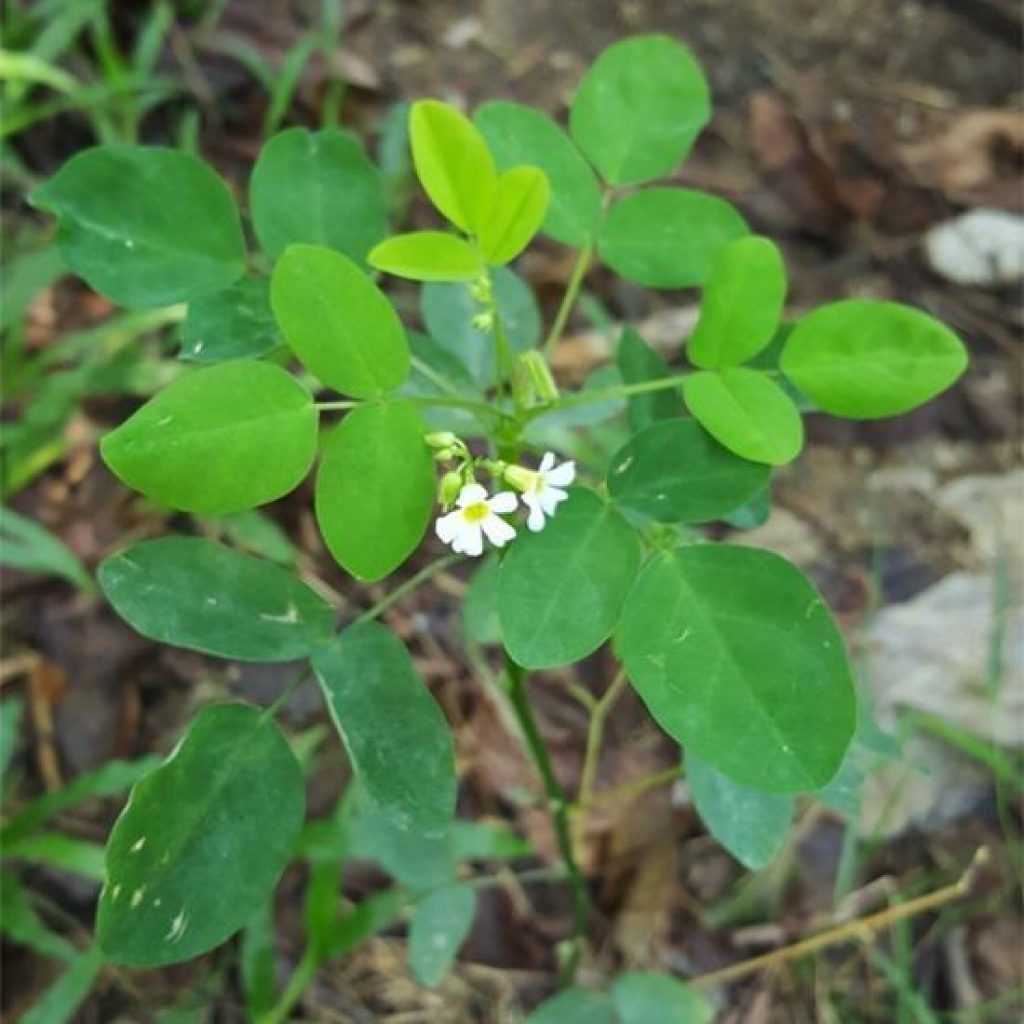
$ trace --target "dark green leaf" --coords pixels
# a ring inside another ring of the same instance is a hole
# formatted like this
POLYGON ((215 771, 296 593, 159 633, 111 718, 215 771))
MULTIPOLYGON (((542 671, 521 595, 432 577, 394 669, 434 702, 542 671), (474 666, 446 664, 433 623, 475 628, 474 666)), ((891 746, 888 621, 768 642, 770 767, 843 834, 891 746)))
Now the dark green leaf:
POLYGON ((183 326, 181 358, 204 363, 215 363, 234 359, 259 357, 279 346, 280 339, 270 306, 268 281, 261 278, 243 278, 225 289, 191 301, 183 326))
POLYGON ((612 1001, 603 993, 577 988, 570 988, 559 993, 545 1001, 528 1016, 526 1024, 616 1024, 612 1001))
POLYGON ((608 476, 609 493, 618 503, 662 522, 704 523, 722 518, 766 486, 770 475, 770 468, 735 456, 715 441, 702 427, 692 420, 678 419, 655 422, 625 444, 613 458, 608 476))
POLYGON ((598 648, 615 629, 624 601, 636 575, 641 557, 639 537, 622 516, 593 492, 575 487, 540 533, 521 533, 502 561, 499 573, 498 610, 504 643, 513 659, 525 668, 534 669, 571 664, 598 648))
POLYGON ((229 549, 209 539, 167 537, 143 542, 105 560, 99 568, 99 584, 117 612, 140 634, 161 642, 231 659, 266 662, 292 661, 307 656, 320 645, 330 641, 334 627, 334 614, 329 604, 289 570, 229 549))
MULTIPOLYGON (((636 330, 628 326, 622 331, 617 352, 617 363, 623 383, 629 385, 670 378, 673 373, 659 354, 648 346, 636 330)), ((679 389, 663 389, 644 394, 633 395, 628 398, 628 419, 631 431, 638 432, 656 421, 680 416, 683 410, 679 389)))
POLYGON ((413 972, 420 984, 431 987, 439 983, 448 972, 471 928, 476 908, 476 890, 466 885, 455 885, 435 890, 422 897, 413 910, 409 933, 409 962, 413 972))
POLYGON ((501 633, 497 610, 499 563, 496 556, 492 555, 486 558, 475 571, 471 579, 464 598, 462 608, 462 627, 465 638, 470 644, 481 645, 497 644, 501 642, 501 633))
POLYGON ((100 944, 113 961, 137 966, 157 966, 189 959, 215 947, 239 930, 266 901, 290 856, 301 826, 304 810, 302 771, 272 717, 257 708, 241 704, 220 704, 203 709, 170 759, 134 787, 131 800, 114 827, 107 849, 107 881, 100 898, 96 928, 100 944))
POLYGON ((59 216, 61 252, 70 268, 111 301, 132 308, 149 308, 184 301, 225 288, 242 274, 245 260, 244 243, 238 215, 230 191, 210 167, 185 152, 165 148, 110 145, 86 150, 71 158, 52 179, 32 192, 32 203, 59 216))
POLYGON ((325 541, 334 558, 350 573, 360 579, 378 580, 398 567, 420 543, 434 507, 435 476, 430 451, 424 440, 425 427, 414 406, 397 401, 378 405, 366 404, 352 411, 330 435, 325 445, 316 481, 315 504, 316 518, 325 541))
POLYGON ((716 1012, 699 992, 668 975, 649 971, 635 971, 622 974, 613 981, 611 992, 619 1024, 709 1024, 716 1012))
POLYGON ((265 504, 293 490, 308 472, 316 452, 318 414, 308 391, 292 376, 273 364, 238 360, 183 374, 102 441, 101 452, 105 462, 122 481, 163 506, 209 515, 221 515, 265 504))
POLYGON ((21 700, 15 697, 11 697, 0 702, 0 780, 1 782, 9 769, 13 757, 17 748, 23 711, 23 705, 21 700))
POLYGON ((104 878, 104 852, 102 846, 58 832, 38 832, 11 843, 4 843, 4 856, 52 866, 95 882, 102 882, 104 878))
POLYGON ((709 276, 714 258, 723 247, 748 233, 747 224, 735 208, 723 200, 703 192, 674 188, 658 188, 641 191, 620 200, 611 207, 601 233, 599 248, 602 259, 619 275, 642 285, 658 288, 680 288, 702 284, 709 276))
POLYGON ((766 551, 722 544, 695 544, 657 555, 644 569, 626 603, 616 643, 635 687, 662 728, 687 749, 733 780, 773 792, 795 792, 818 788, 830 780, 838 768, 855 729, 855 695, 842 637, 821 597, 797 567, 766 551))
POLYGON ((357 778, 368 796, 401 829, 429 837, 442 835, 450 825, 454 810, 456 786, 452 739, 443 713, 417 674, 406 649, 392 633, 378 623, 368 622, 348 627, 331 646, 314 655, 313 662, 335 723, 343 739, 357 778))

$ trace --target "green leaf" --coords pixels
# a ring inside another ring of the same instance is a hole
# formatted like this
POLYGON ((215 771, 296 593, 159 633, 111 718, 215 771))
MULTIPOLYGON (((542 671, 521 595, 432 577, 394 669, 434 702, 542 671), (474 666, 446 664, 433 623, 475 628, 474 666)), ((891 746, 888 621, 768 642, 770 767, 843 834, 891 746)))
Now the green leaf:
MULTIPOLYGON (((619 342, 616 359, 623 383, 627 385, 665 379, 672 377, 672 372, 660 355, 648 346, 636 330, 628 326, 623 329, 619 342)), ((656 421, 680 416, 683 411, 678 389, 665 389, 643 394, 632 395, 628 399, 628 421, 632 431, 638 432, 656 421)))
POLYGON ((767 792, 737 782, 719 772, 695 755, 688 752, 685 760, 686 778, 694 806, 711 835, 745 867, 753 871, 759 870, 771 862, 783 846, 794 816, 795 800, 791 796, 767 792))
POLYGON ((97 933, 100 944, 113 961, 148 968, 183 961, 214 948, 240 929, 264 905, 291 854, 305 814, 302 771, 272 717, 261 709, 238 703, 207 706, 194 720, 182 741, 165 763, 134 786, 129 803, 114 826, 107 848, 107 877, 98 908, 97 933))
POLYGON ((307 947, 315 950, 319 958, 324 959, 331 949, 339 918, 339 900, 341 892, 341 877, 342 865, 335 861, 317 861, 311 865, 304 900, 304 923, 307 947))
POLYGON ((369 254, 368 261, 374 268, 399 277, 419 281, 467 281, 479 278, 483 269, 482 257, 474 246, 455 235, 437 231, 419 231, 392 237, 377 245, 369 254))
POLYGON ((334 721, 343 740, 358 781, 379 809, 400 829, 429 837, 442 835, 450 825, 454 812, 456 785, 452 739, 443 713, 416 672, 411 659, 400 641, 382 625, 368 621, 345 629, 331 646, 314 654, 313 663, 334 721))
POLYGON ((451 835, 454 854, 458 860, 480 860, 511 859, 533 855, 534 850, 529 842, 515 833, 504 822, 470 821, 459 820, 453 823, 451 835))
POLYGON ((182 359, 205 363, 216 363, 233 359, 256 358, 276 348, 281 341, 270 305, 269 283, 263 278, 243 278, 221 291, 197 298, 190 303, 182 329, 182 359))
POLYGON ((644 569, 626 603, 616 643, 633 684, 662 728, 685 748, 731 779, 772 792, 794 792, 820 788, 835 775, 857 724, 855 694, 841 634, 818 592, 795 566, 764 550, 721 544, 695 544, 657 555, 644 569))
POLYGON ((686 347, 687 356, 694 365, 707 369, 738 365, 752 358, 770 342, 780 322, 786 296, 785 268, 780 251, 768 238, 751 236, 733 242, 720 249, 712 262, 710 275, 705 285, 698 323, 686 347))
POLYGON ((20 733, 20 726, 23 713, 23 705, 20 699, 12 697, 0 702, 0 782, 5 777, 17 748, 20 733))
POLYGON ((227 287, 244 272, 245 251, 240 221, 230 191, 210 167, 185 152, 165 148, 110 145, 85 150, 68 161, 54 177, 31 193, 32 204, 59 216, 61 253, 71 269, 112 302, 131 308, 150 308, 189 300, 227 287))
POLYGON ((476 892, 468 885, 455 885, 431 891, 415 905, 410 923, 408 956, 411 969, 421 985, 432 987, 438 984, 449 971, 471 928, 476 909, 476 892))
POLYGON ((318 414, 309 392, 292 376, 274 364, 237 360, 183 374, 101 441, 101 453, 108 466, 122 481, 163 506, 206 515, 223 515, 265 504, 293 490, 308 473, 316 452, 318 414))
POLYGON ((421 184, 434 205, 447 219, 467 233, 476 233, 490 210, 497 177, 493 159, 485 141, 475 125, 454 107, 436 100, 422 100, 413 104, 410 116, 410 138, 415 169, 421 184))
POLYGON ((612 984, 611 992, 619 1024, 709 1024, 715 1016, 715 1010, 697 990, 668 975, 647 971, 634 971, 619 975, 612 984))
POLYGON ((575 488, 540 533, 521 533, 500 564, 498 587, 498 611, 504 643, 513 659, 528 670, 571 664, 598 648, 614 630, 627 594, 636 576, 641 556, 639 537, 621 514, 590 490, 575 488))
POLYGON ((156 641, 231 659, 265 662, 280 662, 301 659, 332 638, 335 617, 330 605, 290 571, 202 538, 167 537, 139 543, 103 561, 98 574, 102 590, 119 615, 139 633, 156 641))
POLYGON ((739 458, 721 446, 696 422, 684 418, 656 422, 628 441, 613 457, 607 480, 610 495, 622 505, 661 522, 703 523, 722 518, 764 488, 771 476, 768 467, 739 458))
POLYGON ((357 137, 346 131, 331 128, 312 133, 304 128, 292 128, 271 138, 263 147, 250 179, 250 201, 254 230, 261 245, 275 260, 289 245, 298 243, 328 247, 361 264, 371 248, 388 234, 388 221, 384 191, 378 170, 369 159, 357 137))
POLYGON ((466 640, 473 645, 488 645, 501 643, 501 632, 497 609, 498 591, 499 561, 495 555, 486 556, 471 578, 462 605, 462 630, 466 640))
MULTIPOLYGON (((41 919, 33 904, 29 893, 14 873, 5 871, 0 881, 0 931, 16 944, 23 946, 45 957, 72 962, 76 956, 76 950, 65 938, 54 931, 41 919)), ((3 855, 7 856, 6 844, 3 855)))
POLYGON ((501 171, 524 164, 539 168, 547 177, 550 187, 550 202, 542 228, 545 233, 566 245, 582 247, 597 236, 602 218, 601 195, 596 178, 578 149, 556 123, 538 110, 512 102, 488 102, 476 110, 474 120, 489 144, 501 171))
POLYGON ((32 863, 49 865, 82 877, 94 882, 102 882, 104 878, 104 852, 102 846, 57 832, 40 832, 4 845, 4 856, 28 861, 32 863))
POLYGON ((570 988, 556 994, 539 1006, 528 1016, 526 1024, 616 1024, 612 1001, 604 993, 577 988, 570 988))
POLYGON ((395 923, 409 899, 408 894, 401 890, 386 890, 374 894, 364 899, 349 913, 343 916, 337 927, 332 940, 330 951, 330 956, 341 956, 351 951, 363 942, 395 923))
POLYGON ((490 211, 480 221, 478 232, 481 251, 489 264, 499 266, 505 264, 519 256, 536 234, 544 220, 550 200, 550 187, 544 173, 536 167, 514 167, 503 173, 497 181, 490 211))
MULTIPOLYGON (((478 330, 473 324, 474 317, 481 311, 479 303, 474 299, 469 285, 462 283, 427 283, 421 291, 420 311, 430 335, 465 366, 478 387, 487 388, 493 385, 496 371, 493 337, 478 330)), ((520 277, 507 268, 497 268, 491 272, 494 297, 510 349, 515 353, 525 351, 538 343, 541 332, 541 317, 533 292, 520 277)))
POLYGON ((409 374, 410 358, 404 329, 391 303, 369 277, 348 257, 320 246, 291 245, 275 266, 271 284, 271 305, 285 339, 303 365, 323 383, 344 394, 366 399, 380 396, 399 387, 409 374))
POLYGON ((615 203, 607 215, 599 241, 599 252, 606 264, 622 277, 645 286, 657 288, 678 288, 699 285, 708 280, 714 258, 723 247, 749 233, 748 226, 737 210, 724 200, 699 191, 675 188, 652 188, 635 193, 615 203))
POLYGON ((36 572, 62 577, 81 589, 89 592, 95 589, 93 581, 75 556, 62 541, 41 525, 7 507, 0 507, 0 564, 28 572, 36 572))
POLYGON ((699 64, 688 50, 665 35, 644 35, 625 40, 604 49, 582 79, 570 107, 570 128, 573 138, 608 183, 617 186, 637 184, 669 175, 686 156, 711 114, 709 88, 699 64))
POLYGON ((430 452, 423 438, 425 430, 415 406, 398 401, 377 405, 364 405, 352 411, 330 434, 324 448, 316 480, 315 503, 316 518, 329 551, 346 570, 359 579, 377 580, 396 569, 420 543, 434 507, 435 476, 430 452))
POLYGON ((255 1019, 273 1008, 277 999, 277 970, 274 929, 274 909, 272 898, 249 920, 242 933, 239 952, 239 971, 245 998, 245 1004, 250 1018, 255 1019))
POLYGON ((88 995, 97 979, 104 964, 104 957, 100 949, 94 945, 70 961, 67 969, 19 1019, 19 1024, 58 1024, 75 1019, 76 1011, 88 995))
POLYGON ((958 337, 940 322, 918 310, 894 303, 850 298, 821 307, 799 321, 787 339, 780 364, 785 375, 824 412, 856 419, 871 419, 902 414, 923 404, 953 385, 967 366, 967 352, 958 337))
POLYGON ((720 371, 702 371, 686 376, 683 386, 685 401, 694 418, 722 445, 741 458, 770 465, 783 465, 795 459, 803 446, 804 430, 799 409, 781 387, 760 371, 731 366, 720 371))

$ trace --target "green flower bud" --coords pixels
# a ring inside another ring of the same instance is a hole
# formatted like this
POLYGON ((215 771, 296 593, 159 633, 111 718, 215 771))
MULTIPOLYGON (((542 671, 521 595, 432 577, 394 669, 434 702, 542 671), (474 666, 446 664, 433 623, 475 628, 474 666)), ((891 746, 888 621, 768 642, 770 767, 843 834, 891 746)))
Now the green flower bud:
POLYGON ((439 449, 448 449, 456 446, 459 442, 457 436, 450 431, 441 431, 426 434, 424 439, 428 446, 439 449))
POLYGON ((525 493, 533 489, 537 480, 537 473, 518 465, 510 465, 505 468, 504 473, 504 479, 510 484, 519 490, 525 493))
POLYGON ((559 392, 546 362, 540 352, 533 350, 520 354, 514 365, 512 379, 513 394, 519 408, 528 408, 538 405, 544 405, 557 401, 559 392))
POLYGON ((448 471, 441 479, 439 486, 438 499, 443 508, 447 510, 456 500, 463 486, 463 478, 461 473, 456 471, 448 471))

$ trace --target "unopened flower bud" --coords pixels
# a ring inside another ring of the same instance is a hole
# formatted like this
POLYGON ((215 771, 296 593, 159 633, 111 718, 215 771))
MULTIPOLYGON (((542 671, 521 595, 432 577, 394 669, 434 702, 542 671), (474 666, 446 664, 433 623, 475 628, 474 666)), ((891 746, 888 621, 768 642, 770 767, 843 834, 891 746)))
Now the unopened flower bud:
POLYGON ((549 368, 540 352, 533 350, 521 354, 516 361, 513 371, 513 393, 518 406, 528 408, 541 404, 545 405, 557 400, 559 393, 549 368))
POLYGON ((448 449, 458 444, 458 438, 450 431, 441 431, 426 434, 424 439, 428 446, 438 449, 448 449))
POLYGON ((470 284, 470 293, 472 298, 480 305, 489 305, 493 297, 493 293, 490 279, 488 275, 484 274, 470 284))
POLYGON ((490 310, 477 313, 472 319, 472 326, 483 334, 491 333, 494 327, 494 315, 490 310))
POLYGON ((456 471, 448 471, 441 479, 439 486, 438 499, 443 508, 448 509, 455 501, 463 486, 463 479, 462 474, 456 471))
POLYGON ((510 465, 505 468, 504 473, 504 477, 507 482, 522 492, 527 492, 533 489, 537 481, 537 473, 518 465, 510 465))

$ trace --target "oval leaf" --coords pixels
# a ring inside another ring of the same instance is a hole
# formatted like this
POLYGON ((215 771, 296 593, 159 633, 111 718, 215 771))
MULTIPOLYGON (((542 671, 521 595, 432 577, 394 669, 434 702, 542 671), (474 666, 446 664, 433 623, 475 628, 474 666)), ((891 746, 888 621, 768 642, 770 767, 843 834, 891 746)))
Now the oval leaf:
POLYGON ((967 351, 955 334, 937 320, 913 308, 894 303, 852 298, 821 307, 801 320, 787 338, 780 364, 785 375, 824 412, 857 419, 870 419, 901 414, 922 405, 952 385, 967 366, 967 351))
POLYGON ((332 637, 335 619, 331 606, 290 571, 232 550, 213 541, 199 538, 167 537, 138 544, 103 561, 97 573, 101 588, 119 615, 139 633, 157 641, 231 659, 266 662, 288 661, 303 658, 332 637))
POLYGON ((662 188, 640 191, 614 204, 605 220, 599 243, 601 258, 619 275, 642 285, 659 288, 678 288, 702 284, 709 276, 714 258, 723 247, 748 233, 748 226, 736 209, 723 200, 705 193, 685 189, 662 188))
POLYGON ((447 219, 467 233, 475 233, 490 209, 497 176, 493 159, 485 141, 474 124, 454 107, 436 100, 422 100, 413 104, 410 116, 410 139, 414 165, 421 184, 434 205, 447 219))
POLYGON ((803 423, 799 410, 790 397, 770 378, 756 370, 735 367, 717 371, 703 371, 687 376, 683 388, 687 406, 698 422, 723 446, 742 458, 770 465, 782 465, 791 461, 798 455, 803 445, 803 423))
POLYGON ((284 337, 300 361, 323 383, 344 394, 360 398, 378 397, 400 386, 407 377, 411 360, 403 326, 386 296, 352 260, 332 250, 316 246, 295 245, 288 248, 275 267, 271 285, 271 303, 284 337))
POLYGON ((771 241, 758 235, 734 241, 718 251, 712 263, 710 275, 705 285, 698 323, 686 347, 687 356, 694 365, 704 368, 716 368, 741 364, 754 356, 770 342, 780 322, 786 295, 786 275, 781 253, 771 241))
POLYGON ((528 1017, 526 1024, 615 1024, 615 1017, 611 1000, 604 993, 578 988, 570 988, 556 994, 535 1009, 528 1017))
POLYGON ((308 472, 316 451, 318 414, 308 391, 286 371, 267 363, 239 361, 201 369, 179 377, 101 442, 102 458, 120 479, 156 502, 171 508, 209 515, 221 515, 265 504, 293 490, 308 472))
POLYGON ((438 984, 449 971, 472 926, 476 908, 476 894, 474 889, 466 885, 455 885, 431 891, 417 903, 413 912, 409 930, 409 964, 420 985, 431 987, 438 984))
POLYGON ((598 648, 614 630, 627 594, 635 578, 640 562, 640 541, 634 530, 615 509, 587 489, 574 489, 542 532, 521 534, 500 564, 498 588, 498 613, 504 643, 515 662, 530 670, 573 663, 598 648))
POLYGON ((526 247, 538 231, 545 217, 550 197, 550 188, 543 172, 536 168, 523 166, 508 170, 498 179, 490 212, 480 223, 478 235, 483 256, 491 265, 503 265, 516 258, 526 247))
POLYGON ((201 363, 216 363, 234 359, 260 357, 280 345, 280 338, 270 305, 269 284, 265 279, 244 278, 225 289, 194 300, 189 304, 186 318, 183 325, 181 358, 201 363))
POLYGON ((443 713, 418 675, 404 646, 389 630, 375 622, 365 622, 345 629, 332 645, 313 655, 313 666, 322 686, 333 720, 343 740, 358 781, 379 810, 400 829, 428 837, 443 836, 451 824, 455 807, 456 783, 452 739, 443 713))
POLYGON ((769 468, 737 457, 717 443, 701 426, 692 420, 676 419, 654 423, 626 443, 612 459, 608 477, 609 494, 619 503, 662 522, 705 523, 724 517, 766 487, 770 474, 769 468))
POLYGON ((645 567, 627 601, 616 643, 632 682, 658 723, 679 743, 733 780, 773 792, 797 792, 820 788, 835 775, 856 725, 855 694, 842 638, 820 594, 796 567, 767 551, 721 544, 696 544, 657 556, 645 567))
POLYGON ((261 246, 275 259, 291 244, 301 243, 322 246, 338 251, 362 264, 371 248, 387 235, 388 221, 384 192, 378 171, 355 136, 338 128, 313 132, 297 127, 276 135, 266 143, 253 170, 250 185, 250 202, 254 229, 261 246))
POLYGON ((377 245, 369 254, 368 261, 374 268, 399 277, 420 281, 467 281, 479 278, 484 270, 480 253, 469 243, 454 235, 436 231, 421 231, 395 236, 377 245))
POLYGON ((766 792, 737 782, 717 771, 694 754, 688 752, 685 761, 687 783, 694 806, 711 835, 746 868, 753 871, 763 868, 773 860, 783 846, 793 820, 795 802, 792 796, 766 792))
POLYGON ((261 709, 242 704, 220 704, 202 710, 177 749, 163 765, 138 782, 111 835, 107 849, 107 880, 100 897, 97 925, 99 943, 112 960, 135 966, 152 967, 185 960, 214 948, 240 929, 268 898, 293 851, 304 816, 304 787, 301 769, 273 719, 261 709))
POLYGON ((602 52, 581 81, 570 108, 570 128, 573 138, 608 183, 619 186, 639 183, 666 176, 685 158, 711 113, 709 89, 701 67, 688 50, 666 35, 638 36, 609 46, 602 52))
POLYGON ((597 181, 586 160, 561 128, 541 111, 513 102, 498 101, 484 104, 476 112, 474 119, 488 143, 501 170, 524 164, 539 168, 549 180, 551 196, 542 231, 564 244, 580 248, 596 237, 602 219, 601 196, 597 181))
POLYGON ((668 975, 647 971, 635 971, 622 974, 612 984, 611 993, 619 1024, 708 1024, 715 1016, 715 1010, 697 990, 668 975))
POLYGON ((365 405, 353 410, 331 434, 324 448, 316 481, 315 512, 324 540, 335 559, 355 577, 370 580, 380 579, 401 564, 421 541, 434 505, 434 471, 430 451, 424 440, 425 427, 414 406, 401 401, 378 405, 365 405))
POLYGON ((113 145, 91 148, 74 156, 52 179, 31 193, 34 206, 56 213, 60 220, 60 249, 69 267, 98 292, 119 305, 134 308, 150 308, 184 301, 225 288, 244 273, 245 249, 238 213, 229 189, 210 167, 187 153, 166 148, 113 145))

